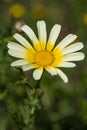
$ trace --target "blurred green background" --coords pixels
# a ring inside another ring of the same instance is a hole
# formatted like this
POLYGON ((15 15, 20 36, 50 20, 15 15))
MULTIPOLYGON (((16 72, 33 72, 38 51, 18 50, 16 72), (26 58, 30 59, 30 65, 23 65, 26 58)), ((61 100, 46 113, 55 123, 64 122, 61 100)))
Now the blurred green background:
MULTIPOLYGON (((57 23, 62 25, 62 29, 59 38, 57 42, 64 38, 67 34, 72 33, 76 34, 78 37, 77 41, 81 41, 83 42, 85 47, 84 47, 83 51, 86 55, 87 51, 87 0, 0 0, 0 130, 16 130, 14 125, 14 128, 12 124, 12 122, 8 113, 7 108, 11 99, 15 99, 15 101, 19 102, 24 98, 25 94, 25 90, 24 86, 14 83, 20 80, 21 74, 16 68, 12 68, 11 69, 10 64, 14 59, 7 54, 7 45, 8 41, 12 39, 12 35, 16 32, 17 32, 21 33, 20 28, 23 24, 27 24, 34 29, 34 30, 37 34, 36 25, 37 20, 45 20, 47 25, 47 30, 48 34, 53 25, 57 23), (10 129, 8 129, 9 124, 10 125, 10 129)), ((65 84, 63 82, 58 76, 51 77, 48 73, 44 72, 43 78, 41 82, 41 87, 44 92, 42 99, 43 108, 42 112, 39 113, 37 119, 37 126, 36 130, 87 130, 87 60, 85 57, 85 60, 77 63, 77 67, 72 69, 63 69, 66 74, 68 75, 69 79, 69 83, 65 84)), ((31 84, 33 81, 28 80, 31 84)), ((13 106, 14 108, 14 104, 13 102, 13 106)))

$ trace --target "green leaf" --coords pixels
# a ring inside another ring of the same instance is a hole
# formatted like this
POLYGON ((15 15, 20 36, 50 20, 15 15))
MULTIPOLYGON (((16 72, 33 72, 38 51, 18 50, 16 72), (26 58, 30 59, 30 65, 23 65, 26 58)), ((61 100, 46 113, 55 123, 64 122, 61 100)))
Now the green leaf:
POLYGON ((0 101, 5 99, 7 95, 7 91, 3 91, 5 92, 1 92, 0 95, 0 101))

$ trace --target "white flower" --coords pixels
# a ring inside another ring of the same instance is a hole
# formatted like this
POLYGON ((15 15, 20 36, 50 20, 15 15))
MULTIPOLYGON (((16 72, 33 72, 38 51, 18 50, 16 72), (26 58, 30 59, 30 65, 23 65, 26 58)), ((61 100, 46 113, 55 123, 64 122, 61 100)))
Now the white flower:
POLYGON ((84 47, 82 42, 78 42, 73 44, 69 44, 72 43, 77 37, 78 36, 71 34, 67 35, 59 44, 55 45, 56 40, 59 35, 61 28, 61 26, 57 24, 53 26, 49 35, 49 37, 47 41, 47 36, 46 25, 44 21, 39 21, 37 22, 38 38, 36 36, 32 29, 28 26, 26 25, 22 26, 21 30, 25 32, 30 39, 31 43, 24 38, 24 37, 17 33, 13 36, 20 44, 13 42, 9 42, 7 46, 8 46, 9 50, 8 51, 9 55, 10 55, 19 59, 15 61, 10 65, 13 66, 21 66, 23 70, 23 71, 27 71, 31 69, 34 69, 33 73, 33 77, 35 80, 39 80, 41 77, 44 69, 50 73, 52 75, 56 75, 58 74, 63 80, 66 84, 68 82, 68 78, 67 77, 60 69, 61 67, 70 68, 74 67, 77 65, 72 61, 79 61, 84 59, 84 54, 81 52, 76 52, 82 49, 84 47))

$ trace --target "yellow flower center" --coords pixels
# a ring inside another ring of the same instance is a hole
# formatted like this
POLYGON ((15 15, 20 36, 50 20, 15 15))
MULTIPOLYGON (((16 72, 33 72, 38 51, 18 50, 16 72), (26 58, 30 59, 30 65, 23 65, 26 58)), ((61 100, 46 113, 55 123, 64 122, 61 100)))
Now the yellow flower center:
MULTIPOLYGON (((59 67, 57 66, 61 63, 62 59, 62 55, 63 57, 62 52, 59 48, 55 48, 51 51, 47 49, 42 50, 44 49, 41 48, 40 49, 41 46, 38 45, 42 45, 44 44, 37 44, 37 46, 35 46, 35 49, 37 50, 32 50, 32 48, 28 48, 26 52, 25 53, 25 59, 31 64, 35 67, 38 68, 36 67, 41 67, 45 68, 48 67, 59 67)), ((44 46, 43 47, 44 48, 44 46)))
POLYGON ((46 67, 47 66, 52 65, 52 64, 54 61, 54 57, 51 52, 45 50, 43 51, 37 52, 35 56, 35 63, 40 66, 46 67))

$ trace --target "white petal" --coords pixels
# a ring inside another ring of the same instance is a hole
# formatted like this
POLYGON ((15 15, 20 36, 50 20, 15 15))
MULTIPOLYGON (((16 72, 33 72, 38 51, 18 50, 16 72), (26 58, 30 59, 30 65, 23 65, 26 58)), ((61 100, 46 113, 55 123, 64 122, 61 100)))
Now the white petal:
POLYGON ((33 74, 33 78, 36 80, 39 80, 41 77, 43 72, 43 68, 39 68, 39 69, 34 70, 33 74))
POLYGON ((66 74, 59 69, 56 69, 57 72, 61 79, 66 83, 68 82, 68 77, 65 75, 66 74))
POLYGON ((79 43, 75 43, 65 48, 64 47, 63 54, 69 54, 67 53, 75 52, 82 49, 84 46, 82 42, 77 42, 79 43))
POLYGON ((7 46, 9 49, 22 51, 26 51, 26 49, 22 46, 14 42, 9 42, 7 46))
POLYGON ((59 35, 61 28, 61 26, 57 24, 56 25, 55 24, 51 30, 48 41, 48 44, 50 42, 54 44, 56 41, 59 35))
POLYGON ((58 47, 62 48, 62 49, 74 41, 77 37, 76 35, 70 34, 66 36, 57 46, 58 47))
POLYGON ((46 27, 46 23, 43 21, 38 21, 37 23, 38 35, 39 39, 41 42, 45 42, 46 43, 47 36, 46 27))
POLYGON ((76 66, 76 64, 71 62, 64 62, 60 63, 61 64, 57 67, 61 67, 72 68, 76 66))
POLYGON ((19 58, 25 58, 25 57, 24 53, 23 53, 19 51, 12 50, 8 50, 8 54, 14 57, 19 58))
POLYGON ((48 67, 45 68, 47 72, 48 71, 51 75, 57 75, 57 72, 54 67, 46 68, 48 67))
POLYGON ((32 47, 28 41, 21 35, 17 33, 13 35, 14 38, 25 47, 27 48, 32 47))
POLYGON ((22 66, 23 71, 27 71, 33 69, 35 67, 30 64, 29 64, 27 65, 22 66))
POLYGON ((55 24, 51 30, 47 44, 47 48, 49 51, 49 47, 51 51, 52 49, 53 48, 56 41, 59 35, 61 28, 61 26, 57 24, 56 25, 55 24))
POLYGON ((22 59, 21 60, 17 60, 11 63, 11 66, 20 66, 28 64, 28 62, 26 60, 22 59))
POLYGON ((85 57, 84 53, 80 52, 75 52, 77 53, 71 53, 64 56, 63 55, 64 60, 62 61, 79 61, 84 59, 85 57))
POLYGON ((33 43, 37 43, 38 41, 38 40, 35 34, 31 28, 29 26, 25 25, 23 26, 22 26, 21 30, 25 32, 33 43))

